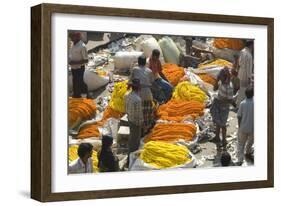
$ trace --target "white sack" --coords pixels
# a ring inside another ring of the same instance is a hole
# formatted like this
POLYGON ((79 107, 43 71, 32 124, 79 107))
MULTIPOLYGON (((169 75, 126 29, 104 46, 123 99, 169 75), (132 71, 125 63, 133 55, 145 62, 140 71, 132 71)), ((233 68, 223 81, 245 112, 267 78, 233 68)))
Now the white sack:
POLYGON ((125 51, 119 51, 121 52, 117 52, 113 58, 114 60, 114 66, 116 71, 121 72, 126 72, 132 68, 135 63, 137 63, 138 59, 138 57, 142 55, 143 53, 144 52, 134 51, 129 52, 125 51))
POLYGON ((154 37, 150 37, 152 38, 147 39, 142 42, 141 41, 140 47, 140 51, 143 51, 145 56, 148 58, 151 56, 152 52, 154 49, 158 49, 160 52, 160 57, 159 59, 162 64, 164 64, 165 63, 162 51, 157 41, 154 37))
MULTIPOLYGON (((92 70, 88 70, 86 69, 84 73, 84 81, 87 85, 88 87, 88 91, 92 91, 97 89, 108 84, 109 80, 109 77, 107 76, 101 76, 92 70)), ((69 85, 69 90, 72 91, 73 87, 72 76, 71 71, 69 74, 69 82, 68 87, 69 85)))
POLYGON ((162 50, 164 56, 165 62, 169 63, 178 64, 179 64, 179 60, 180 52, 173 40, 169 37, 166 36, 159 40, 159 44, 162 50))

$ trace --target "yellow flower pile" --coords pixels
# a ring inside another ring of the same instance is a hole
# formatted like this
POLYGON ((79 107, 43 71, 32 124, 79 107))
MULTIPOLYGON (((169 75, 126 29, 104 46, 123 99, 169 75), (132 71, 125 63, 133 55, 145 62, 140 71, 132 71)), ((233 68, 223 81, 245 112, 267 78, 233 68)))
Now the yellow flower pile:
POLYGON ((141 152, 140 157, 144 162, 154 167, 159 169, 164 168, 169 168, 184 164, 190 162, 191 160, 188 149, 186 147, 169 143, 158 141, 150 141, 144 145, 144 150, 141 152))
POLYGON ((225 66, 229 68, 233 68, 233 64, 231 62, 221 59, 217 59, 209 63, 204 64, 204 63, 199 64, 198 67, 200 69, 202 69, 214 66, 225 66))
POLYGON ((186 81, 179 83, 176 87, 173 93, 173 98, 176 99, 182 100, 189 101, 193 100, 196 101, 203 103, 207 98, 206 94, 197 86, 193 85, 190 83, 186 81))
MULTIPOLYGON (((78 157, 78 152, 77 154, 78 146, 79 145, 70 145, 68 151, 69 151, 69 155, 68 159, 70 163, 71 162, 77 159, 78 157)), ((98 162, 97 153, 94 149, 93 152, 92 156, 93 164, 93 170, 94 172, 98 172, 99 171, 98 166, 98 162)))
POLYGON ((114 88, 111 99, 109 105, 112 109, 118 112, 124 113, 125 111, 125 99, 124 97, 127 91, 128 91, 127 86, 128 80, 116 83, 115 82, 114 88))

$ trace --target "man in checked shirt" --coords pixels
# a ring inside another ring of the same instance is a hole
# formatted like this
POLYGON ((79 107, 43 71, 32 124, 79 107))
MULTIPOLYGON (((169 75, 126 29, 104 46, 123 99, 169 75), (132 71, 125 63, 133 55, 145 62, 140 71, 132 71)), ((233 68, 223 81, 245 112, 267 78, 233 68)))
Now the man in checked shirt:
POLYGON ((142 101, 139 95, 140 90, 141 88, 139 79, 133 79, 131 83, 127 85, 132 88, 132 91, 126 94, 125 97, 125 110, 128 116, 128 119, 130 131, 130 135, 128 145, 128 151, 129 155, 132 152, 136 151, 139 147, 141 135, 141 132, 143 124, 143 118, 142 101))

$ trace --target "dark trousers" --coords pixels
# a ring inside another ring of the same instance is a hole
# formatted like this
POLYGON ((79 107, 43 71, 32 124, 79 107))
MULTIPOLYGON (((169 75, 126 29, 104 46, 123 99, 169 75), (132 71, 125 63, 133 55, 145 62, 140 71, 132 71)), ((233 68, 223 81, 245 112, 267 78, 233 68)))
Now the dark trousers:
POLYGON ((85 68, 84 66, 80 66, 82 67, 78 69, 71 69, 72 74, 73 86, 73 93, 72 97, 75 98, 80 98, 81 96, 81 94, 87 94, 88 96, 88 87, 86 83, 84 81, 84 74, 85 68))
POLYGON ((129 153, 138 150, 140 144, 141 132, 141 126, 139 126, 131 122, 129 122, 130 134, 129 140, 128 143, 128 147, 129 153))
POLYGON ((127 166, 129 169, 130 159, 130 153, 135 151, 138 150, 140 144, 141 134, 141 126, 139 126, 131 122, 129 122, 130 134, 129 140, 128 143, 128 153, 127 166))

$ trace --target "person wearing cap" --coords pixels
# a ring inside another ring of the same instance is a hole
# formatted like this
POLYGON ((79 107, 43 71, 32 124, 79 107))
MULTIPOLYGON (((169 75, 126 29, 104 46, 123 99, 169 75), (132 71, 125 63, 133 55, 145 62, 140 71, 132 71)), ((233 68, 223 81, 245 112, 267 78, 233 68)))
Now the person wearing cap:
POLYGON ((93 171, 93 163, 92 159, 93 145, 92 145, 89 143, 81 143, 79 146, 77 151, 79 158, 78 158, 70 163, 69 168, 69 172, 70 174, 85 173, 92 173, 93 171))
POLYGON ((129 79, 129 83, 132 83, 133 78, 134 79, 139 79, 141 88, 139 92, 142 101, 143 121, 143 134, 147 133, 154 123, 154 115, 153 98, 151 90, 151 87, 154 81, 154 76, 152 72, 149 68, 146 67, 146 57, 142 54, 138 59, 138 67, 134 67, 131 72, 130 78, 129 79))
POLYGON ((140 89, 140 83, 139 79, 133 79, 129 86, 132 90, 132 91, 126 94, 125 97, 125 112, 126 112, 128 116, 128 120, 130 131, 130 135, 128 143, 128 159, 130 153, 136 151, 139 147, 141 135, 141 130, 143 123, 143 122, 142 101, 139 95, 140 89))
POLYGON ((245 98, 245 91, 247 87, 251 86, 251 80, 253 72, 253 58, 252 54, 253 50, 253 42, 252 40, 249 40, 245 41, 245 48, 244 48, 240 51, 240 55, 238 61, 238 77, 240 80, 240 88, 238 92, 237 103, 238 106, 242 100, 245 98))
POLYGON ((84 82, 84 78, 85 64, 88 63, 88 56, 87 49, 84 43, 81 39, 81 33, 79 32, 75 32, 70 34, 71 41, 73 42, 73 46, 70 48, 69 55, 69 64, 71 68, 73 85, 73 93, 72 97, 75 98, 80 98, 82 94, 82 97, 87 97, 88 95, 88 87, 86 83, 84 82))
POLYGON ((114 155, 112 151, 113 137, 108 135, 103 135, 102 138, 102 144, 101 149, 98 153, 98 164, 99 172, 112 172, 119 171, 119 165, 117 157, 114 155))

